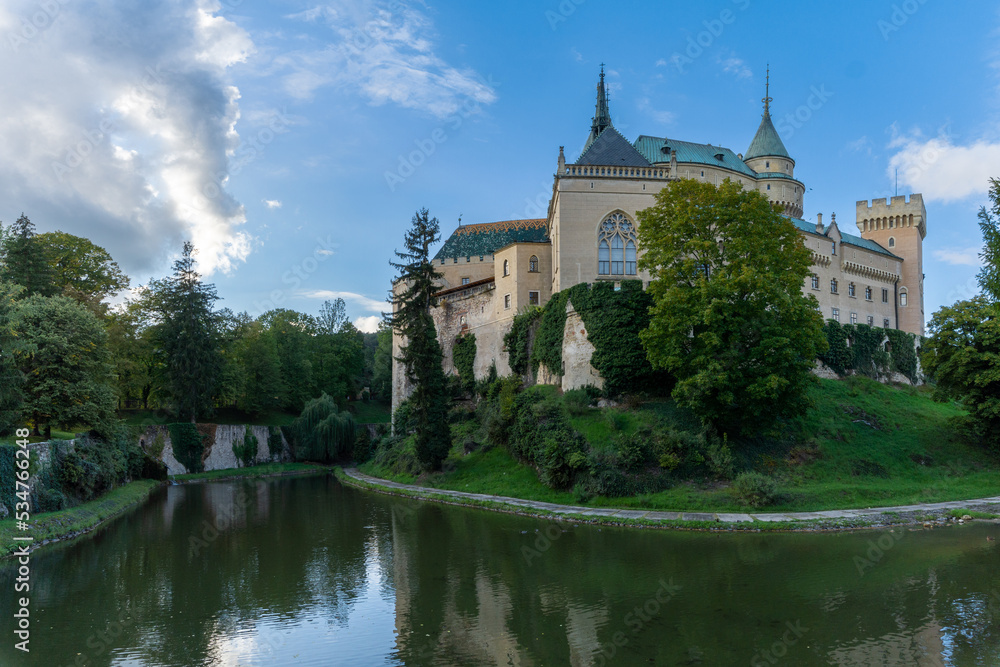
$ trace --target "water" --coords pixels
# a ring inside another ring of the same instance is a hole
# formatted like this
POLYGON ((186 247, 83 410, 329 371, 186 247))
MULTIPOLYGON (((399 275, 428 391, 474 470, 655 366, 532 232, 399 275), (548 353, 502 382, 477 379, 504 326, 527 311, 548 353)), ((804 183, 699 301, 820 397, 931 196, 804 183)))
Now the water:
MULTIPOLYGON (((326 476, 172 486, 161 489, 144 505, 92 536, 36 552, 32 557, 31 654, 15 652, 8 620, 0 652, 2 665, 520 665, 1000 665, 1000 575, 997 524, 980 523, 931 531, 901 530, 827 534, 717 534, 580 526, 394 498, 344 487, 326 476)), ((9 620, 14 612, 12 561, 0 564, 0 615, 9 620)))

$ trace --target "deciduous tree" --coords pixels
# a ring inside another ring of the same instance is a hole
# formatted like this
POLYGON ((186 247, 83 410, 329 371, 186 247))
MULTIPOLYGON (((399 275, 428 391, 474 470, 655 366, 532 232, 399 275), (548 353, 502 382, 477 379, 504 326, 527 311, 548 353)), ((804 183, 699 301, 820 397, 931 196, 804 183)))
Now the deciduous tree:
POLYGON ((119 293, 129 287, 129 279, 106 250, 87 239, 60 231, 38 234, 37 240, 51 266, 54 288, 94 309, 104 300, 119 293))
POLYGON ((51 266, 44 247, 39 241, 33 223, 23 213, 16 222, 6 231, 3 252, 3 261, 0 265, 0 280, 6 280, 22 286, 24 290, 22 296, 26 297, 35 294, 50 296, 56 293, 51 266))
POLYGON ((792 222, 779 214, 765 196, 726 179, 720 187, 685 178, 662 189, 652 207, 639 212, 640 267, 649 270, 653 279, 648 289, 654 298, 650 326, 639 335, 654 367, 667 370, 677 378, 673 397, 723 432, 749 432, 767 427, 782 417, 801 411, 817 355, 826 345, 815 298, 803 295, 802 287, 810 266, 810 255, 792 222))

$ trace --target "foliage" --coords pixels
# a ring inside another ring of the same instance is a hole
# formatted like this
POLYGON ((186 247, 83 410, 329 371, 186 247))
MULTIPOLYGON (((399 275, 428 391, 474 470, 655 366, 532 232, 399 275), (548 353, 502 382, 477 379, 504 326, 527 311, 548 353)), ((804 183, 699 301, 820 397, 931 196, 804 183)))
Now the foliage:
POLYGON ((394 252, 401 262, 390 264, 399 272, 393 293, 393 311, 390 321, 394 331, 406 341, 397 360, 405 366, 407 376, 413 386, 413 392, 409 398, 410 411, 415 423, 415 446, 418 459, 427 470, 439 470, 450 448, 450 435, 447 419, 449 398, 447 382, 442 367, 442 355, 430 309, 435 305, 434 295, 439 289, 437 282, 441 275, 434 270, 430 255, 430 247, 440 239, 439 224, 437 218, 429 218, 428 210, 422 209, 413 216, 410 228, 405 235, 403 252, 394 252))
POLYGON ((460 378, 464 392, 470 394, 474 392, 476 383, 474 372, 474 365, 477 351, 475 334, 469 333, 458 338, 453 347, 453 361, 460 378))
POLYGON ((773 503, 777 496, 777 488, 772 478, 755 472, 744 472, 737 476, 732 485, 732 491, 737 501, 746 506, 755 508, 765 506, 773 503))
POLYGON ((563 375, 562 350, 566 317, 566 303, 569 297, 569 292, 564 290, 553 295, 544 307, 535 337, 531 355, 532 370, 537 370, 539 363, 545 364, 548 370, 556 375, 563 375))
POLYGON ((276 461, 281 458, 284 447, 280 428, 273 426, 268 426, 268 447, 271 455, 271 459, 276 461))
POLYGON ((1000 452, 1000 307, 982 295, 972 299, 941 308, 933 316, 929 326, 930 336, 921 358, 924 367, 936 380, 937 396, 960 399, 969 413, 969 422, 977 438, 989 448, 1000 452))
POLYGON ((56 293, 52 272, 46 252, 46 248, 40 243, 32 222, 22 213, 16 222, 7 229, 3 239, 3 247, 0 251, 3 261, 0 265, 0 280, 14 283, 24 288, 23 297, 35 295, 50 296, 56 293))
MULTIPOLYGON (((888 340, 891 369, 903 375, 915 383, 918 379, 918 342, 915 335, 904 331, 893 329, 886 329, 884 332, 888 340)), ((923 342, 919 341, 921 347, 923 342)))
POLYGON ((3 505, 7 511, 3 514, 7 517, 7 512, 13 512, 15 508, 16 496, 15 497, 16 487, 12 480, 15 480, 16 462, 16 453, 19 448, 14 445, 0 444, 0 480, 4 480, 4 484, 0 484, 0 505, 3 505))
POLYGON ((729 179, 719 186, 684 178, 658 192, 654 206, 639 212, 640 267, 649 270, 653 277, 649 290, 654 302, 649 326, 640 336, 653 367, 666 370, 678 379, 672 396, 722 432, 749 432, 769 427, 779 419, 800 413, 805 407, 806 389, 815 379, 811 373, 817 355, 826 349, 821 320, 814 297, 803 295, 801 287, 810 269, 811 257, 792 222, 778 214, 773 204, 759 192, 746 190, 729 179))
POLYGON ((96 311, 102 309, 98 306, 103 300, 129 288, 129 280, 106 250, 87 239, 60 231, 39 234, 36 242, 43 250, 52 270, 53 284, 55 289, 87 305, 96 311))
POLYGON ((297 459, 317 461, 325 463, 346 460, 351 457, 356 436, 354 419, 350 413, 339 411, 336 402, 326 393, 308 402, 292 427, 295 437, 295 454, 297 459))
POLYGON ((991 206, 989 210, 984 205, 978 213, 979 226, 984 238, 983 251, 979 254, 982 261, 982 267, 977 277, 984 294, 994 303, 1000 302, 1000 179, 991 177, 990 182, 989 196, 991 200, 991 206))
POLYGON ((16 301, 23 288, 14 284, 0 280, 0 436, 11 433, 19 424, 24 397, 23 390, 24 376, 16 361, 16 354, 23 351, 24 344, 23 337, 17 335, 14 326, 14 316, 17 305, 16 301))
POLYGON ((242 442, 234 442, 232 448, 234 455, 243 467, 250 467, 255 463, 258 455, 258 439, 253 433, 251 428, 247 425, 242 442))
POLYGON ((358 429, 358 433, 355 440, 352 457, 355 463, 362 463, 366 461, 371 457, 372 439, 367 425, 358 429))
POLYGON ((331 335, 340 333, 344 326, 349 323, 346 313, 346 305, 344 300, 338 297, 333 301, 327 300, 322 304, 319 315, 316 319, 318 329, 320 333, 331 335))
POLYGON ((189 473, 201 472, 203 468, 203 460, 205 452, 205 443, 195 424, 190 422, 168 424, 168 429, 170 433, 174 458, 182 464, 189 473))
POLYGON ((537 306, 529 306, 524 312, 520 313, 513 318, 510 329, 505 335, 503 340, 504 348, 507 352, 509 365, 511 369, 515 374, 523 376, 528 373, 531 362, 531 341, 539 322, 545 311, 537 306))
POLYGON ((222 364, 216 314, 212 308, 218 298, 215 285, 203 283, 195 268, 194 245, 185 241, 182 255, 173 265, 173 276, 165 282, 160 305, 161 324, 157 327, 156 340, 162 355, 165 394, 169 397, 175 415, 194 423, 198 417, 210 414, 222 364))
POLYGON ((372 382, 371 389, 375 396, 387 401, 391 396, 392 388, 392 329, 382 323, 377 333, 377 344, 373 360, 372 382))
POLYGON ((887 377, 892 372, 898 372, 913 382, 918 381, 918 366, 914 335, 900 330, 873 327, 863 324, 842 324, 829 319, 824 325, 823 330, 829 345, 827 351, 819 355, 819 359, 840 376, 858 373, 876 380, 887 377))
POLYGON ((112 368, 106 333, 100 321, 90 310, 65 296, 46 297, 35 295, 19 302, 12 326, 24 345, 17 357, 20 370, 27 379, 24 392, 24 413, 33 420, 37 432, 46 425, 55 424, 67 428, 80 424, 107 426, 112 418, 115 405, 111 374, 112 368))

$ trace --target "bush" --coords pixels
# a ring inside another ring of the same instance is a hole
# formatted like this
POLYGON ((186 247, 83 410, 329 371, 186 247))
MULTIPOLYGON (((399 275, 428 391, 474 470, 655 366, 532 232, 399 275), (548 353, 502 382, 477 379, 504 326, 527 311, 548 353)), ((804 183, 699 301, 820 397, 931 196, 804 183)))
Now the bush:
POLYGON ((590 393, 586 388, 571 390, 564 393, 563 398, 563 402, 568 412, 572 416, 582 416, 590 411, 593 400, 590 393))
POLYGON ((251 467, 256 461, 258 453, 259 443, 257 437, 253 434, 250 426, 247 425, 242 443, 237 442, 232 445, 233 452, 242 467, 251 467))
POLYGON ((190 473, 203 472, 204 441, 195 424, 187 422, 168 424, 174 456, 185 468, 190 473))
POLYGON ((367 461, 371 456, 371 437, 367 426, 362 426, 359 429, 353 448, 353 458, 354 462, 359 464, 367 461))
POLYGON ((777 491, 775 483, 771 478, 756 472, 745 472, 737 476, 732 486, 732 491, 737 501, 748 507, 762 507, 773 503, 777 498, 777 491))

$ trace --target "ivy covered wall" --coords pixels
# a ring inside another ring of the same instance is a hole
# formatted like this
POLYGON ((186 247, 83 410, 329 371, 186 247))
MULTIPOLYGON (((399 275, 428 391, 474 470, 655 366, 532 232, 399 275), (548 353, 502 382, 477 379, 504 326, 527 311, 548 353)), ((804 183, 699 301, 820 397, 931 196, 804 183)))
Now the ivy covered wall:
POLYGON ((914 334, 898 330, 873 327, 863 324, 842 324, 829 319, 823 327, 829 343, 829 350, 819 359, 839 375, 860 374, 879 380, 891 377, 893 373, 898 373, 913 383, 919 382, 918 350, 920 343, 914 334))

